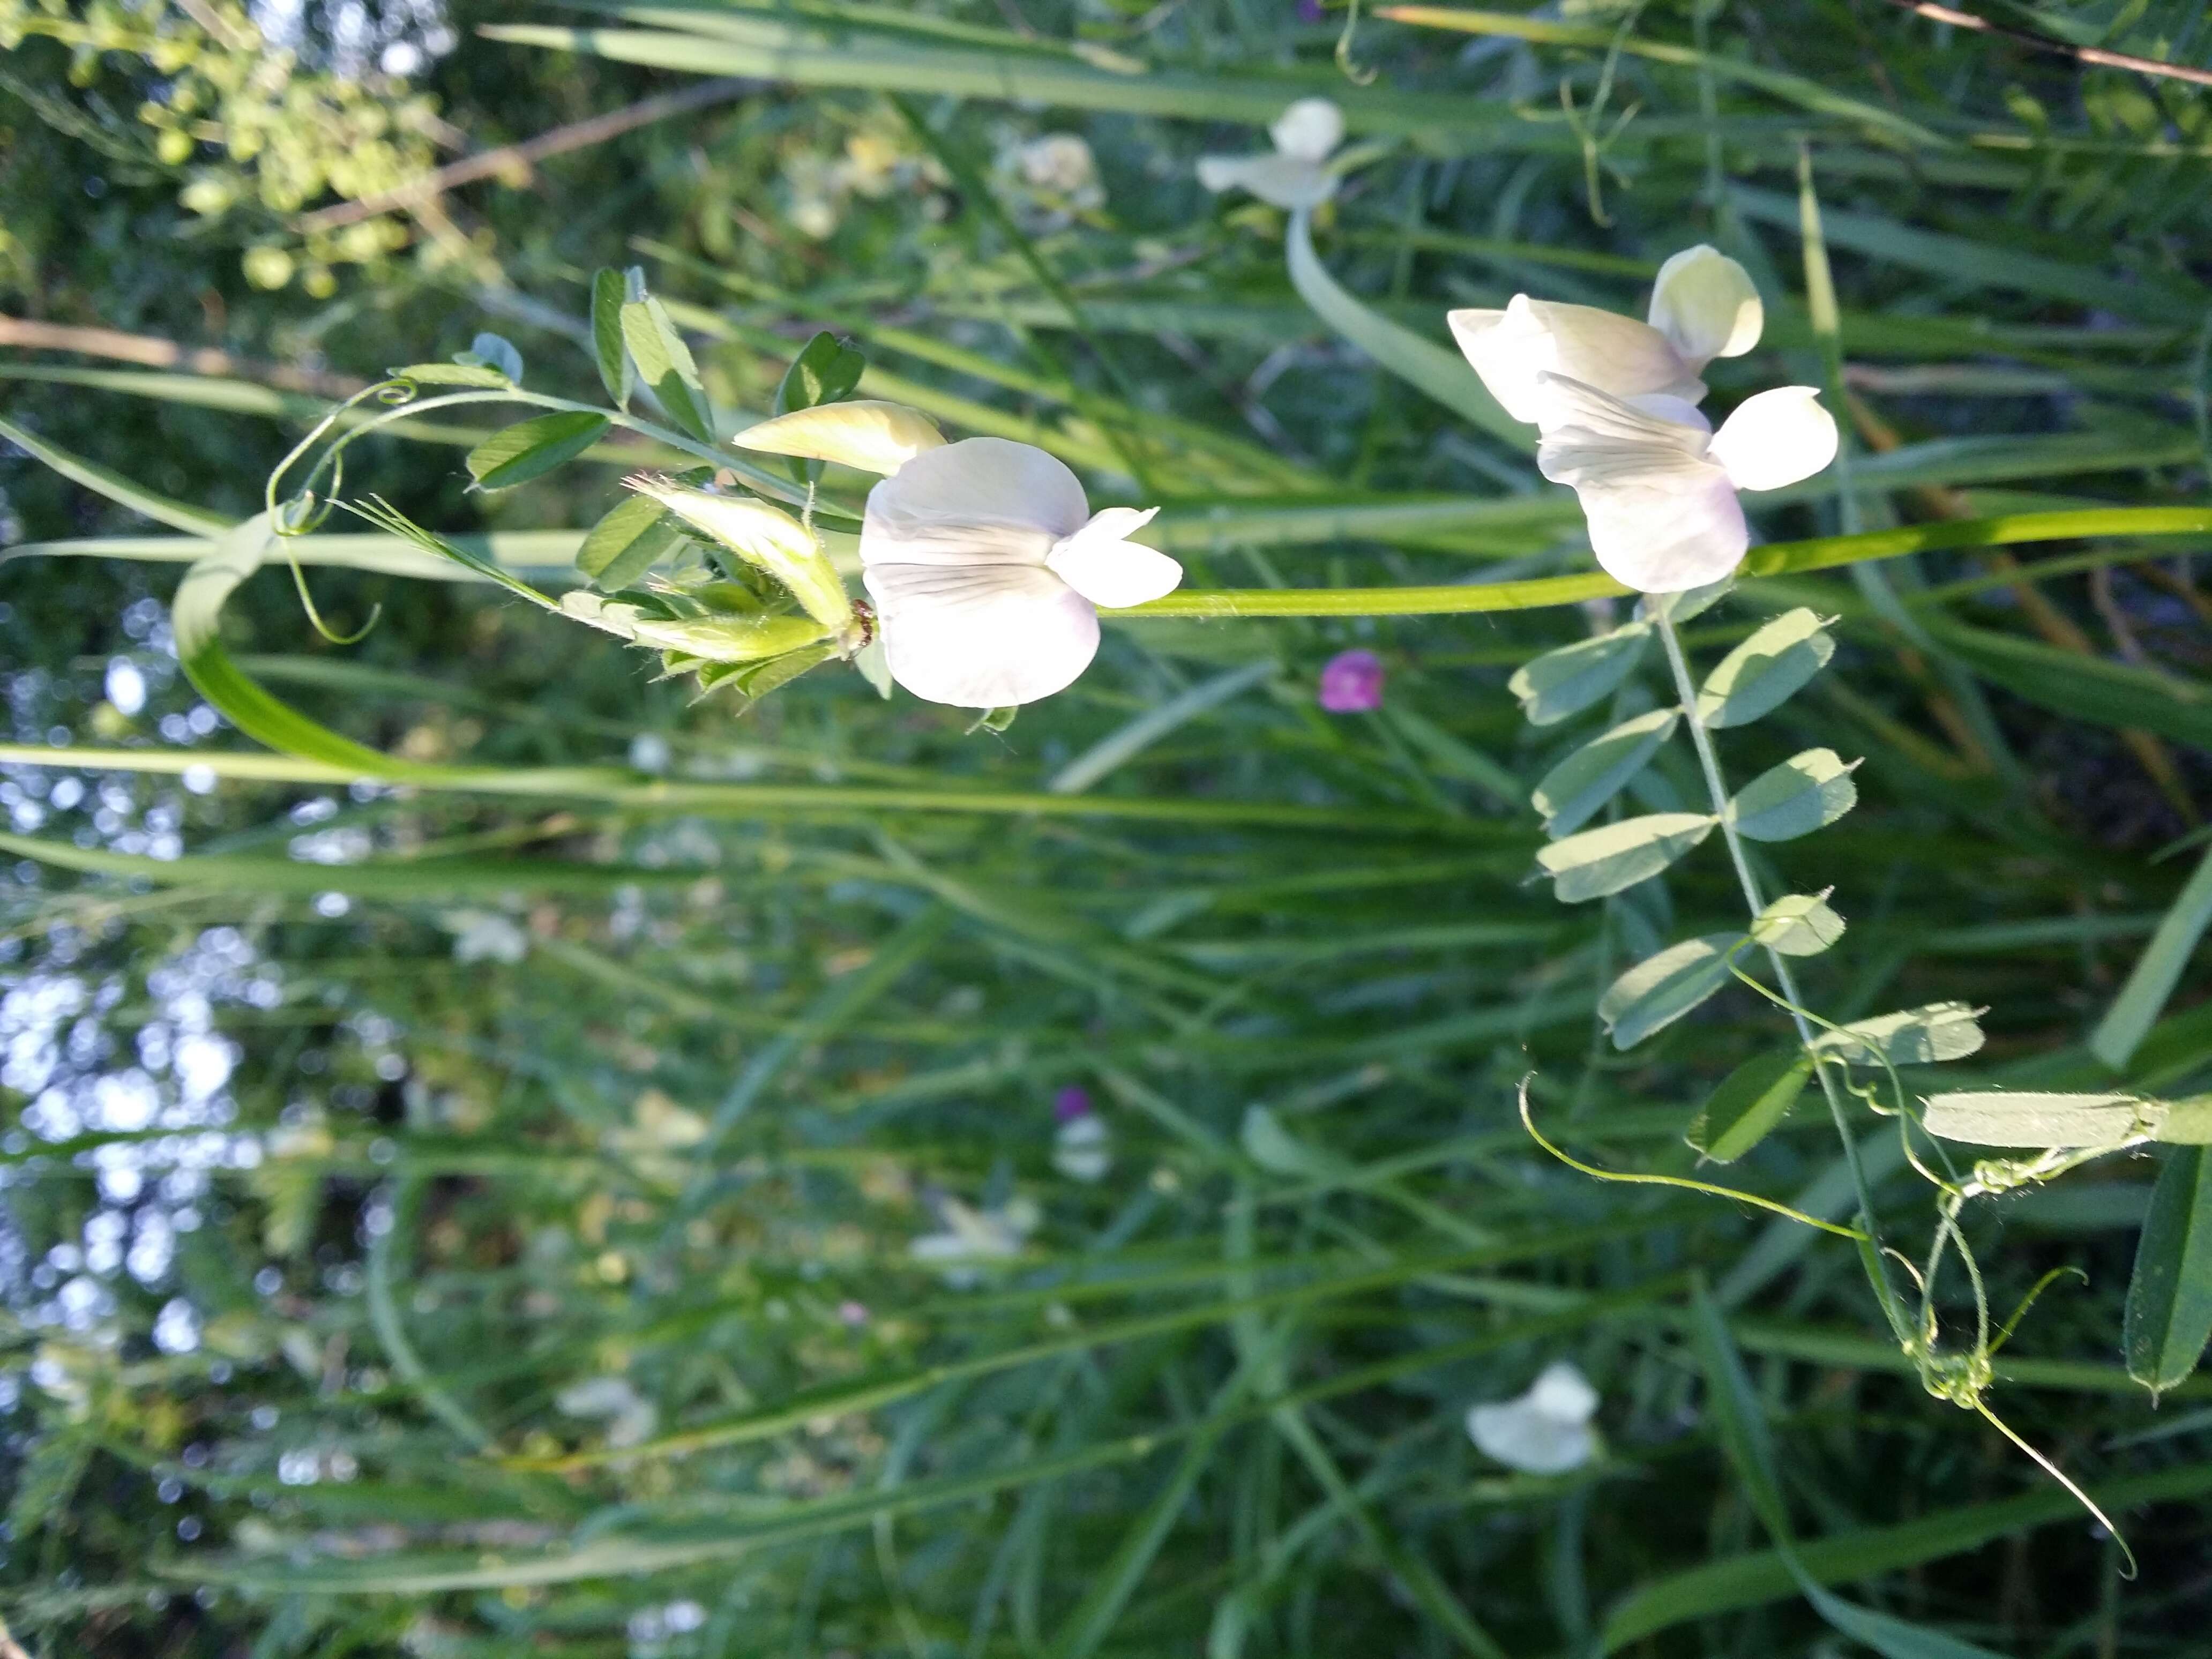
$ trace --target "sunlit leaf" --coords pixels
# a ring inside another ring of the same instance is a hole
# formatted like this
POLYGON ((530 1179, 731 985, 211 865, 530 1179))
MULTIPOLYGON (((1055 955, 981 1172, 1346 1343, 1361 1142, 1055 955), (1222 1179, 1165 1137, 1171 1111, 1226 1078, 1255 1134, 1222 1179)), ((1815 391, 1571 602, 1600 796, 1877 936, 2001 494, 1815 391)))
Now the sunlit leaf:
POLYGON ((1835 647, 1826 623, 1814 610, 1800 607, 1771 620, 1729 653, 1708 675, 1696 702, 1699 718, 1708 726, 1722 727, 1745 725, 1773 710, 1810 680, 1832 659, 1835 647))
POLYGON ((1615 726, 1586 744, 1548 771, 1532 793, 1532 802, 1546 819, 1546 832, 1557 838, 1579 829, 1639 772, 1674 730, 1680 712, 1671 708, 1647 713, 1615 726))
POLYGON ((1616 1048, 1626 1050, 1694 1010, 1732 981, 1730 963, 1734 952, 1746 942, 1741 934, 1714 934, 1682 941, 1637 964, 1618 978, 1601 999, 1598 1011, 1616 1048))
POLYGON ((1858 763, 1844 763, 1832 749, 1808 750, 1774 767, 1738 791, 1728 805, 1728 816, 1740 835, 1759 842, 1783 842, 1809 834, 1843 817, 1857 803, 1851 774, 1858 763))
POLYGON ((1984 1040, 1975 1010, 1960 1002, 1941 1002, 1851 1023, 1815 1038, 1814 1048, 1853 1064, 1870 1066, 1932 1063, 1965 1058, 1978 1051, 1984 1040))
POLYGON ((607 417, 586 411, 561 411, 534 417, 501 430, 470 453, 465 464, 481 488, 490 490, 510 489, 546 474, 589 449, 610 428, 607 417))
POLYGON ((2212 1334, 2212 1149, 2191 1145, 2166 1152, 2140 1240, 2126 1304, 2124 1339, 2130 1375, 2155 1394, 2183 1382, 2194 1371, 2212 1334))
POLYGON ((1651 635, 1649 625, 1638 623, 1542 654, 1515 672, 1508 687, 1521 702, 1524 717, 1539 726, 1553 724, 1588 708, 1611 693, 1634 668, 1651 635))
POLYGON ((1554 882, 1554 896, 1563 902, 1577 902, 1615 893, 1660 872, 1705 839, 1719 821, 1706 814, 1676 812, 1646 815, 1614 823, 1553 842, 1537 852, 1537 864, 1554 882))
POLYGON ((1755 1057, 1737 1068, 1716 1089, 1686 1132, 1687 1143, 1714 1162, 1729 1164, 1746 1154, 1778 1125, 1802 1093, 1813 1073, 1814 1060, 1802 1048, 1794 1047, 1755 1057))

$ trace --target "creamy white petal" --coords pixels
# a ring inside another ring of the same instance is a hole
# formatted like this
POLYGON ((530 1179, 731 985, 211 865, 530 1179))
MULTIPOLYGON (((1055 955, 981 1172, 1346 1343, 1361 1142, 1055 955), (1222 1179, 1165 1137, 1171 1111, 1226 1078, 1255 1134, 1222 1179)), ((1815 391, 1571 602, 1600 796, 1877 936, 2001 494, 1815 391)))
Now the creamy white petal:
POLYGON ((1559 1421, 1569 1423, 1585 1423, 1594 1415, 1601 1398, 1582 1371, 1571 1362, 1559 1359, 1547 1365, 1524 1397, 1540 1410, 1559 1421))
POLYGON ((1646 398, 1632 402, 1563 374, 1540 375, 1535 403, 1542 439, 1539 449, 1539 469, 1552 481, 1571 484, 1638 481, 1703 465, 1709 432, 1701 416, 1677 399, 1646 398), (1658 410, 1686 411, 1687 419, 1669 419, 1658 410))
POLYGON ((892 476, 874 486, 868 498, 860 548, 864 565, 886 556, 907 562, 914 550, 900 543, 940 543, 964 530, 986 529, 1019 532, 993 539, 1000 549, 1035 546, 1027 562, 1041 564, 1052 543, 1080 529, 1091 516, 1078 477, 1063 463, 1036 447, 992 436, 965 440, 918 454, 892 476))
POLYGON ((1495 398, 1517 420, 1537 422, 1541 405, 1540 374, 1562 374, 1622 398, 1662 392, 1694 404, 1706 390, 1663 335, 1644 322, 1593 307, 1535 301, 1517 295, 1505 310, 1459 310, 1446 318, 1462 351, 1495 398))
POLYGON ((1151 548, 1125 539, 1154 518, 1158 509, 1108 508, 1097 514, 1081 530, 1057 543, 1047 558, 1048 567, 1079 593, 1097 605, 1115 609, 1143 604, 1171 592, 1182 580, 1182 568, 1177 561, 1151 548))
POLYGON ((1585 1425, 1559 1422, 1525 1400, 1474 1407, 1467 1415, 1467 1428, 1474 1443, 1485 1455, 1516 1470, 1535 1474, 1561 1474, 1588 1462, 1595 1449, 1595 1437, 1585 1425))
POLYGON ((1103 1178, 1112 1169, 1113 1160, 1110 1133, 1103 1119, 1092 1114, 1064 1123, 1057 1131, 1051 1162, 1060 1173, 1079 1181, 1094 1182, 1103 1178))
POLYGON ((1278 150, 1283 155, 1313 163, 1323 162, 1342 141, 1345 131, 1345 120, 1340 108, 1326 98, 1316 97, 1297 100, 1289 106, 1268 130, 1278 150))
POLYGON ((1082 673, 1096 653, 1100 633, 1094 605, 1039 562, 872 562, 864 572, 892 678, 913 695, 928 701, 962 708, 984 709, 1028 703, 1062 690, 1082 673))
POLYGON ((1741 404, 1712 437, 1708 452, 1711 459, 1725 468, 1738 489, 1765 490, 1782 488, 1819 472, 1835 459, 1840 438, 1832 416, 1819 403, 1817 388, 1790 386, 1758 393, 1741 404))
POLYGON ((850 400, 798 410, 755 425, 732 436, 732 445, 757 452, 830 461, 884 475, 894 473, 919 453, 945 446, 945 436, 927 416, 902 404, 880 400, 850 400))
POLYGON ((1763 331, 1763 305, 1744 267, 1708 245, 1698 245, 1674 255, 1661 267, 1648 311, 1650 325, 1663 333, 1695 372, 1714 357, 1735 357, 1753 349, 1763 331))
POLYGON ((1199 180, 1207 190, 1220 192, 1240 188, 1271 204, 1291 211, 1311 209, 1331 198, 1339 181, 1317 163, 1277 153, 1264 153, 1245 156, 1206 156, 1200 159, 1197 169, 1199 180))
POLYGON ((1678 477, 1662 483, 1584 486, 1577 489, 1595 556, 1607 573, 1632 590, 1650 594, 1682 592, 1718 580, 1736 568, 1748 544, 1747 527, 1733 485, 1719 466, 1706 466, 1701 473, 1678 477))

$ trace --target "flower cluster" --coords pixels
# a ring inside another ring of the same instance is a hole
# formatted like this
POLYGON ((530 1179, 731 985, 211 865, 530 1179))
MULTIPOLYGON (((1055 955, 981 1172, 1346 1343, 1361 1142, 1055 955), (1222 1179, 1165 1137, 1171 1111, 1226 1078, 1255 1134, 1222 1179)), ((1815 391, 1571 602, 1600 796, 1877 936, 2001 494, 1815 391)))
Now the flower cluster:
POLYGON ((1645 323, 1595 307, 1515 297, 1506 308, 1455 310, 1447 319, 1461 349, 1492 395, 1512 417, 1539 428, 1538 466, 1547 478, 1577 489, 1598 563, 1624 585, 1644 592, 1680 592, 1717 580, 1735 568, 1749 543, 1738 491, 1777 489, 1820 471, 1836 455, 1836 425, 1810 386, 1786 386, 1753 395, 1715 431, 1696 407, 1708 390, 1699 376, 1711 360, 1748 353, 1763 332, 1763 306, 1741 265, 1703 244, 1672 256, 1660 269, 1645 323))

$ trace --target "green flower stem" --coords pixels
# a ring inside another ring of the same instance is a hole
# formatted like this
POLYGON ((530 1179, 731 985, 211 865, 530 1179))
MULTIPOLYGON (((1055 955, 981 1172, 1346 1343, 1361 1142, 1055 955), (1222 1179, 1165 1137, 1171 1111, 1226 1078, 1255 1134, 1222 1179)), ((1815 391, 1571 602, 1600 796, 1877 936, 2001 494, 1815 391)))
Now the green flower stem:
MULTIPOLYGON (((1683 713, 1735 873, 1752 917, 1755 920, 1765 911, 1765 903, 1739 834, 1727 811, 1729 796, 1708 730, 1698 711, 1698 692, 1671 618, 1648 606, 1654 617, 1676 685, 1683 713)), ((1868 1270, 1886 1315, 1901 1339, 1910 1334, 1881 1264, 1880 1236, 1869 1182, 1838 1089, 1825 1064, 1814 1067, 1844 1152, 1860 1208, 1862 1228, 1871 1248, 1866 1254, 1868 1270)), ((1770 947, 1765 951, 1801 1042, 1809 1051, 1817 1034, 1802 1011, 1805 1004, 1785 957, 1770 947)))
MULTIPOLYGON (((1750 578, 1801 574, 1935 550, 1999 546, 2114 536, 2159 536, 2212 533, 2212 507, 2068 510, 1947 521, 1771 544, 1753 550, 1741 569, 1750 578)), ((1474 613, 1540 608, 1632 592, 1601 573, 1519 581, 1358 589, 1271 589, 1178 592, 1143 605, 1103 612, 1126 619, 1416 616, 1474 613)))

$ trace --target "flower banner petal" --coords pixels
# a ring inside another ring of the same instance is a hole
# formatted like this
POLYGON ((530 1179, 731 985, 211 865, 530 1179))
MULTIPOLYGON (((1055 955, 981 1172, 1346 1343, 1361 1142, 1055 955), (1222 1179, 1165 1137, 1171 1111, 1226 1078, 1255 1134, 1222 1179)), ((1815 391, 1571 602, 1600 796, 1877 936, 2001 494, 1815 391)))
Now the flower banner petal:
POLYGON ((1667 337, 1680 356, 1697 369, 1715 357, 1743 356, 1756 345, 1763 331, 1763 303, 1747 273, 1738 262, 1703 244, 1674 254, 1660 269, 1650 306, 1649 324, 1667 337))

